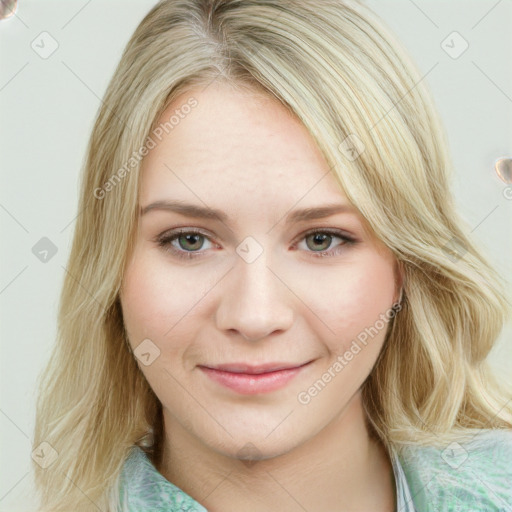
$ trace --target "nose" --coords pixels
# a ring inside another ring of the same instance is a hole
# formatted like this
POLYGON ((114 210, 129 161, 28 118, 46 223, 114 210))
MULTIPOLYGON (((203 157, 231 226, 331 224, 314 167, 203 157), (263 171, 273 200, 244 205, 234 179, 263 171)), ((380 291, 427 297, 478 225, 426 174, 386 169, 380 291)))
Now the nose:
POLYGON ((237 258, 233 268, 226 277, 221 292, 221 296, 216 315, 217 328, 221 331, 232 335, 235 331, 247 341, 256 341, 264 338, 277 331, 284 331, 290 328, 294 321, 293 304, 293 295, 274 269, 269 268, 268 259, 264 251, 255 261, 248 263, 241 258, 237 258))

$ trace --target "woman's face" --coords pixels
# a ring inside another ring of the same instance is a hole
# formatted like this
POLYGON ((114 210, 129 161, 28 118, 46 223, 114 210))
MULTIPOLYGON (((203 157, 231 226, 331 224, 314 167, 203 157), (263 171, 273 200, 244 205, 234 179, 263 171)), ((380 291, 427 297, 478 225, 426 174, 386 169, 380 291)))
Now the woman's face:
POLYGON ((121 292, 122 309, 129 340, 143 374, 163 405, 166 433, 184 431, 203 447, 230 456, 241 456, 249 450, 264 458, 284 453, 305 442, 337 419, 349 402, 360 399, 359 389, 370 372, 381 349, 398 291, 399 278, 392 253, 369 234, 360 215, 348 202, 308 132, 277 100, 235 91, 228 86, 213 83, 203 91, 196 89, 177 98, 160 119, 164 124, 174 114, 172 122, 152 136, 157 145, 149 151, 143 162, 140 204, 142 210, 135 248, 126 267, 121 292))

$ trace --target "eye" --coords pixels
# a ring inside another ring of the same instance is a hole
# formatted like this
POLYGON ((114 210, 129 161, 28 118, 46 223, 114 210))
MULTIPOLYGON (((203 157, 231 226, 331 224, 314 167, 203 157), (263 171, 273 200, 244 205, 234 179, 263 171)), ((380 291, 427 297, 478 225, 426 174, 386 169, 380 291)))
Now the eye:
MULTIPOLYGON (((205 249, 212 248, 212 243, 206 234, 196 229, 189 228, 185 229, 175 230, 163 234, 156 238, 155 242, 167 252, 169 252, 179 258, 190 259, 198 257, 206 251, 199 250, 205 248, 205 240, 210 246, 205 249)), ((300 242, 305 241, 305 251, 311 253, 315 257, 324 257, 335 256, 348 246, 356 244, 357 240, 342 231, 330 229, 315 229, 301 235, 297 240, 300 242), (331 245, 334 239, 341 241, 334 248, 328 249, 331 245)))
POLYGON ((341 231, 337 230, 327 229, 323 230, 315 229, 301 235, 300 241, 305 240, 305 244, 308 249, 311 249, 312 255, 316 257, 327 257, 337 255, 348 246, 354 245, 357 241, 352 237, 341 231), (332 249, 328 249, 336 238, 341 241, 332 249))
POLYGON ((159 236, 156 240, 159 246, 165 250, 175 255, 179 258, 189 259, 194 258, 201 248, 203 248, 205 240, 209 240, 207 235, 197 230, 191 229, 173 231, 159 236))

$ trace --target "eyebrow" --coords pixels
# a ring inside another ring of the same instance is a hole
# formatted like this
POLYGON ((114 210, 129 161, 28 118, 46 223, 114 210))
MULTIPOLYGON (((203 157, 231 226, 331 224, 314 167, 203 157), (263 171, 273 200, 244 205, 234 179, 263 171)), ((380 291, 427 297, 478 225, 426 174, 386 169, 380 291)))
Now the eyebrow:
MULTIPOLYGON (((216 220, 225 223, 229 221, 228 215, 223 211, 216 209, 179 201, 156 201, 140 209, 141 217, 151 211, 169 211, 178 213, 189 217, 216 220)), ((357 214, 356 208, 348 204, 333 203, 315 207, 311 207, 295 210, 287 214, 285 222, 288 224, 295 222, 299 222, 324 218, 340 213, 348 213, 357 214)))

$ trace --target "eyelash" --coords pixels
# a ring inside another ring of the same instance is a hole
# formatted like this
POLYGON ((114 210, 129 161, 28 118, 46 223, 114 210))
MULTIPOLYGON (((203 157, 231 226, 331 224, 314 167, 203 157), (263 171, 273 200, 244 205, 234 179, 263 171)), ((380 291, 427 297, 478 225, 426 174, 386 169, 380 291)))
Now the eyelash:
MULTIPOLYGON (((168 252, 183 260, 189 260, 200 256, 205 251, 187 251, 174 248, 170 243, 181 235, 185 234, 200 235, 208 239, 208 235, 196 229, 190 228, 185 229, 179 229, 159 235, 154 241, 167 252, 168 252)), ((344 242, 332 249, 321 251, 306 251, 311 253, 313 257, 324 258, 338 255, 340 250, 347 246, 352 246, 359 242, 356 239, 338 230, 328 229, 312 229, 302 234, 297 242, 301 241, 309 235, 319 233, 339 238, 344 242)))

